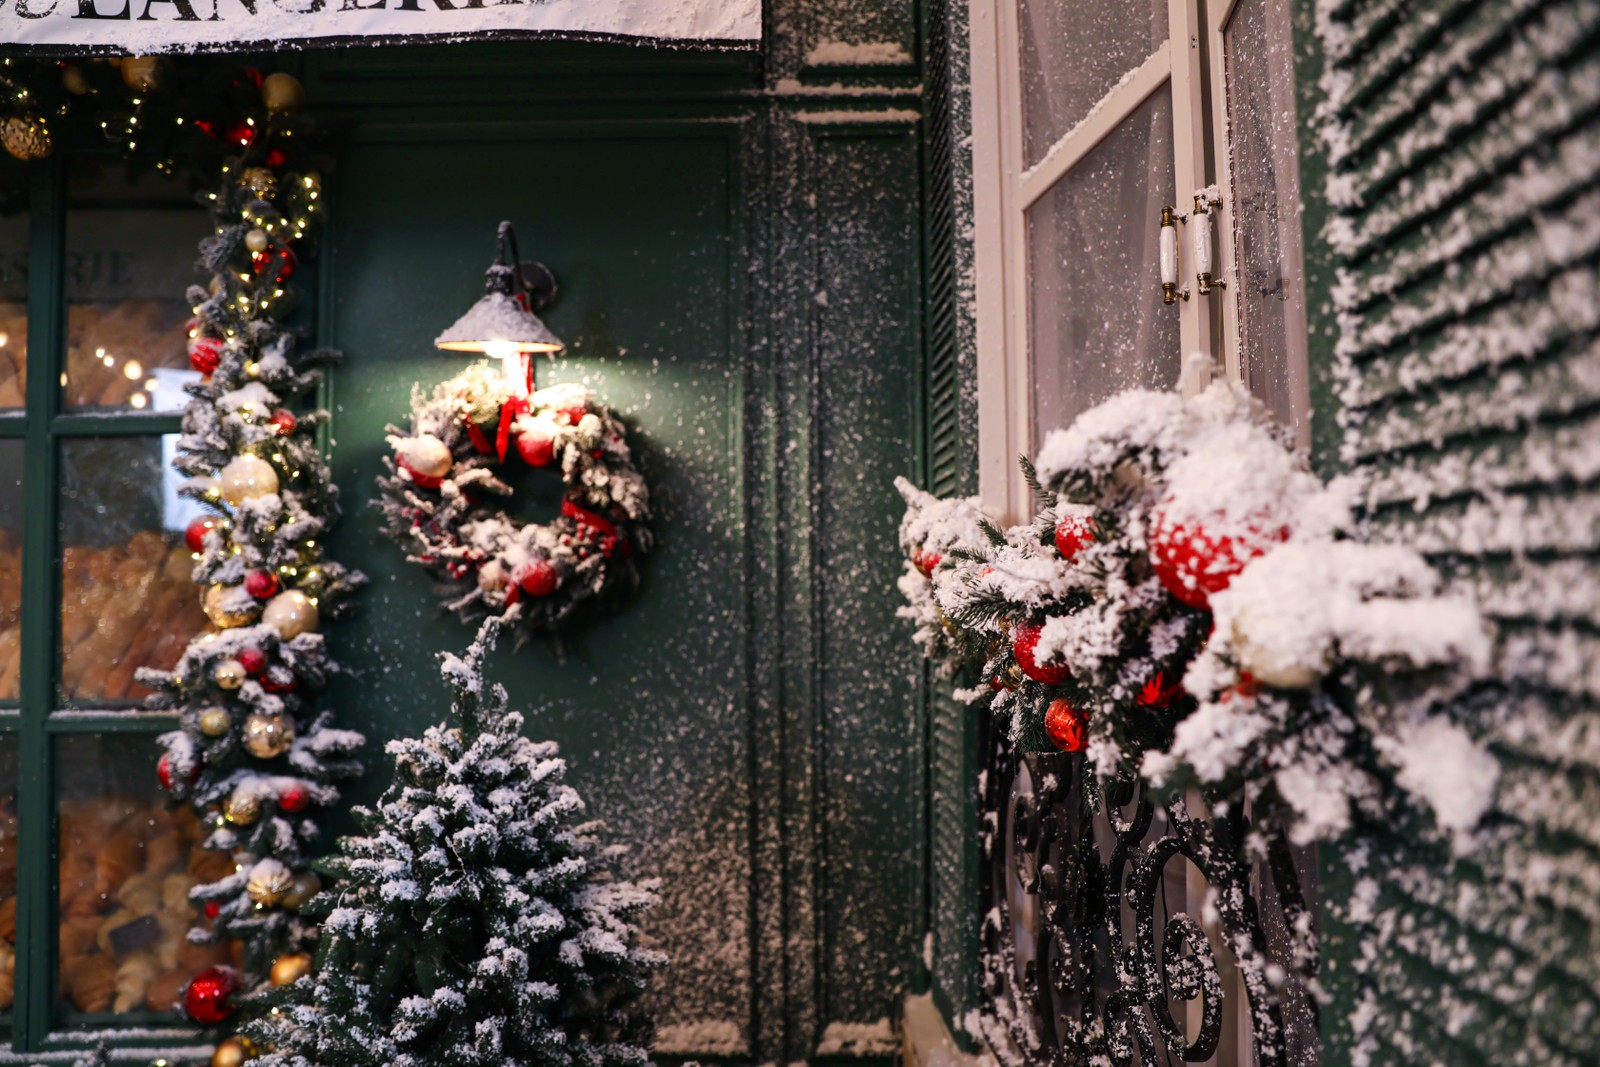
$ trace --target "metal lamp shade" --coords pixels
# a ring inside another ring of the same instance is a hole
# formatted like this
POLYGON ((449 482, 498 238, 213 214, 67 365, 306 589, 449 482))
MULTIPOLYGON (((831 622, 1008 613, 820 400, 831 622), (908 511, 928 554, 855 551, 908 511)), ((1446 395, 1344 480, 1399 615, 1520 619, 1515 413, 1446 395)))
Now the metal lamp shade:
POLYGON ((505 292, 489 291, 460 318, 434 340, 435 347, 446 350, 475 353, 503 353, 513 350, 518 353, 557 352, 565 346, 540 319, 525 309, 515 297, 505 292))

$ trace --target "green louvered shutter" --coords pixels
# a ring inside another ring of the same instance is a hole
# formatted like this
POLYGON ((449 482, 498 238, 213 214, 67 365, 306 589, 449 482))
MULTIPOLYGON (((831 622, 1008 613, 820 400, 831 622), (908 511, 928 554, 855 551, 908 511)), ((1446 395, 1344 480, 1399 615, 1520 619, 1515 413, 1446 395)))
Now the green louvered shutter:
POLYGON ((1337 997, 1325 1020, 1333 1063, 1557 1066, 1600 1063, 1600 480, 1600 2, 1317 1, 1315 13, 1323 64, 1319 131, 1328 168, 1325 243, 1337 272, 1331 292, 1342 464, 1369 473, 1373 536, 1415 545, 1481 600, 1498 629, 1502 685, 1482 693, 1471 723, 1502 760, 1494 813, 1497 842, 1450 867, 1446 855, 1425 855, 1400 832, 1352 874, 1351 857, 1333 857, 1324 868, 1348 877, 1343 905, 1335 903, 1326 983, 1337 997))
MULTIPOLYGON (((924 148, 926 291, 926 488, 940 496, 971 494, 976 488, 976 410, 970 282, 971 247, 956 221, 971 218, 970 168, 959 145, 969 143, 970 109, 966 99, 966 51, 951 44, 965 39, 966 4, 934 0, 924 6, 926 140, 924 148)), ((977 744, 974 715, 951 698, 947 681, 930 679, 928 698, 930 820, 930 975, 940 1007, 955 1019, 977 1005, 978 930, 977 744)))

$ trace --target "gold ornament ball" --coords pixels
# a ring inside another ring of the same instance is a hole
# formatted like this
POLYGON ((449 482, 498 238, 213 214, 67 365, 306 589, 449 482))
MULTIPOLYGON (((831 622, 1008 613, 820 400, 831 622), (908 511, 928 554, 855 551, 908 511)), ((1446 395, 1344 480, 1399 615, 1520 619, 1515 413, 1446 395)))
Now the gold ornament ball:
POLYGON ((242 591, 240 587, 217 584, 208 587, 203 595, 202 606, 205 613, 214 625, 222 630, 250 624, 260 612, 259 604, 242 591))
POLYGON ((260 815, 261 807, 260 801, 253 793, 235 792, 224 802, 222 811, 224 819, 229 823, 236 826, 246 826, 254 823, 260 815))
POLYGON ((429 478, 443 478, 453 466, 453 458, 449 448, 439 437, 429 434, 423 434, 403 442, 399 448, 400 455, 406 466, 413 472, 429 478))
POLYGON ((267 460, 252 454, 244 454, 235 457, 224 466, 219 475, 220 486, 224 497, 229 503, 237 506, 248 500, 275 493, 279 490, 279 479, 276 471, 267 460))
POLYGON ((254 1044, 245 1037, 230 1037, 217 1046, 210 1061, 211 1067, 239 1067, 256 1056, 257 1050, 254 1044))
POLYGON ((246 233, 245 242, 247 249, 253 253, 265 252, 270 244, 270 238, 266 231, 260 228, 253 228, 246 233))
POLYGON ((279 72, 268 75, 262 82, 261 91, 263 102, 271 114, 290 114, 298 110, 303 105, 305 98, 304 88, 298 79, 289 73, 279 72))
POLYGON ((0 125, 0 143, 10 155, 24 162, 40 160, 50 155, 53 149, 53 138, 44 120, 36 116, 9 116, 0 125))
POLYGON ((230 730, 232 723, 231 715, 224 709, 219 707, 209 707, 202 710, 197 717, 197 724, 200 731, 203 735, 213 738, 223 736, 230 730))
MULTIPOLYGON (((311 953, 291 953, 279 957, 272 963, 269 974, 272 986, 288 985, 311 973, 313 962, 311 953)), ((282 902, 287 901, 287 893, 282 902)))
POLYGON ((81 67, 75 63, 68 63, 62 69, 62 85, 71 94, 80 96, 89 92, 90 87, 81 67))
POLYGON ((289 750, 296 737, 296 730, 292 717, 285 714, 270 714, 253 711, 246 719, 243 729, 243 745, 250 754, 261 759, 270 759, 281 755, 289 750))
POLYGON ((276 195, 277 189, 277 178, 270 169, 263 167, 251 167, 244 170, 241 175, 241 182, 252 194, 261 199, 270 199, 276 195))
POLYGON ((160 84, 160 61, 158 57, 141 56, 123 58, 119 64, 124 81, 131 88, 138 92, 148 93, 156 90, 160 84))
POLYGON ((288 590, 277 595, 267 603, 262 615, 263 623, 273 626, 285 640, 316 630, 319 621, 317 607, 308 596, 298 590, 288 590))
POLYGON ((491 559, 485 563, 478 573, 478 584, 483 591, 496 592, 505 589, 509 580, 503 564, 497 559, 491 559))
POLYGON ((219 687, 225 690, 237 690, 242 686, 246 678, 246 673, 244 667, 237 659, 226 659, 217 663, 213 669, 213 679, 219 687))
POLYGON ((253 865, 247 875, 246 892, 252 902, 263 907, 270 907, 279 904, 293 887, 293 875, 289 868, 279 860, 267 857, 253 865))
POLYGON ((310 901, 321 889, 321 880, 315 871, 307 869, 294 875, 292 886, 280 902, 286 909, 297 910, 310 901))

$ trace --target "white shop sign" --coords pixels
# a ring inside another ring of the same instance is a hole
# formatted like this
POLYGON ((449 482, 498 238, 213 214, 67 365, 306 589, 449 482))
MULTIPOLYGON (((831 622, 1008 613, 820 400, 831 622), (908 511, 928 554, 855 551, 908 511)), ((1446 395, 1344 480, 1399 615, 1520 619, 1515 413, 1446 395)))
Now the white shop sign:
POLYGON ((664 44, 754 48, 761 36, 761 0, 0 0, 0 55, 13 46, 51 55, 108 50, 130 54, 230 50, 288 42, 331 44, 384 43, 412 39, 463 40, 489 38, 554 37, 640 41, 664 44))

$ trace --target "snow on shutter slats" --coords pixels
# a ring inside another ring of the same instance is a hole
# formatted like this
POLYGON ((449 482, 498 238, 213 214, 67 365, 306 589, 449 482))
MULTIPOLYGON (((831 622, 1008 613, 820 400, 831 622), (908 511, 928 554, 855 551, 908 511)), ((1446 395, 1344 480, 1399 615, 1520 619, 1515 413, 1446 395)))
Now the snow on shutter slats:
POLYGON ((1473 705, 1474 725, 1503 763, 1495 815, 1503 829, 1493 846, 1450 868, 1447 856, 1422 855, 1402 828, 1365 862, 1375 881, 1337 907, 1330 957, 1347 968, 1368 951, 1374 963, 1326 976, 1337 995, 1327 1026, 1332 1061, 1377 1064, 1474 1063, 1551 1066, 1600 1063, 1600 423, 1600 0, 1315 0, 1324 67, 1318 131, 1328 164, 1326 244, 1338 269, 1333 301, 1343 463, 1369 473, 1373 537, 1411 544, 1431 556, 1459 590, 1473 593, 1498 625, 1502 684, 1473 705))

